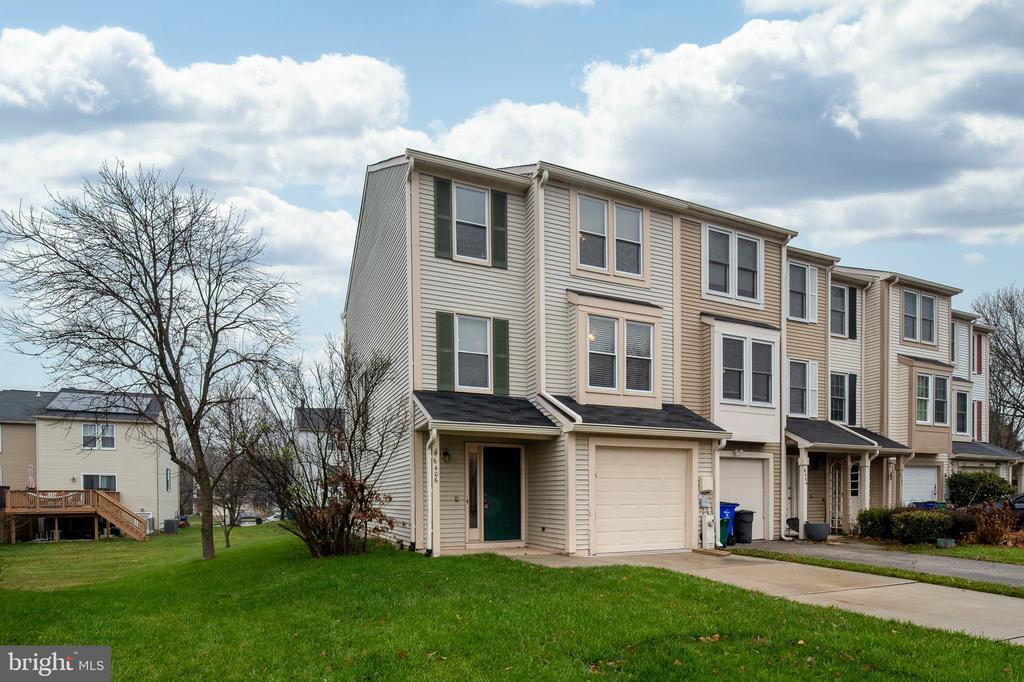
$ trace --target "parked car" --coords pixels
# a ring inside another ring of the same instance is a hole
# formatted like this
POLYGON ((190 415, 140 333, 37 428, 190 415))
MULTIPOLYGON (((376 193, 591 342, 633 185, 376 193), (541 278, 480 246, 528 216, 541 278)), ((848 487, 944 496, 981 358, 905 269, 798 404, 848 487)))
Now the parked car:
POLYGON ((266 522, 276 522, 281 520, 281 515, 278 513, 274 513, 267 516, 264 520, 266 522))
POLYGON ((238 526, 248 526, 259 525, 265 522, 263 518, 254 514, 241 514, 238 518, 238 526))

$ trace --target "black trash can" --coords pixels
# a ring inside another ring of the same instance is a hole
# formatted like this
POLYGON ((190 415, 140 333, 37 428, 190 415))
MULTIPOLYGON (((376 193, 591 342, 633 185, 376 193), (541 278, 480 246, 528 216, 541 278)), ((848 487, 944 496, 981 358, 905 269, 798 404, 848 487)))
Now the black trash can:
POLYGON ((735 511, 734 530, 737 543, 748 544, 752 542, 752 530, 753 520, 755 512, 748 510, 739 509, 735 511))

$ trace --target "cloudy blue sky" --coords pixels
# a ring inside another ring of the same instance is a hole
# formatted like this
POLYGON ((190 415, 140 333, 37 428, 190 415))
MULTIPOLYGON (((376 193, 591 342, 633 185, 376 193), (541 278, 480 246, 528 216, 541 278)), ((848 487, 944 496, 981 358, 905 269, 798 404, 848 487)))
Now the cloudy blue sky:
MULTIPOLYGON (((324 331, 338 331, 364 166, 411 146, 489 164, 524 163, 544 158, 798 229, 798 245, 835 253, 847 264, 895 269, 962 286, 961 308, 980 292, 1016 280, 1024 248, 1024 0, 869 2, 854 0, 749 0, 742 1, 488 0, 350 3, 272 2, 81 3, 0 3, 0 207, 41 203, 47 188, 68 190, 112 156, 177 172, 248 212, 250 226, 265 232, 270 262, 301 283, 302 344, 311 351, 324 331)), ((1 350, 0 388, 45 388, 49 381, 36 364, 1 350)))

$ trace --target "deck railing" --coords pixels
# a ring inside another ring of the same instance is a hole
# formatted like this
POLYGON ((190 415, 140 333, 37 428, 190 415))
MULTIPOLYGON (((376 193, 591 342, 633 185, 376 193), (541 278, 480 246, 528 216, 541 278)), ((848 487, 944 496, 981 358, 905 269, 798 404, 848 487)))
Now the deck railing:
POLYGON ((5 501, 5 508, 8 513, 15 513, 19 511, 42 511, 51 510, 55 512, 63 511, 90 510, 95 510, 97 503, 97 493, 101 492, 119 502, 120 494, 114 491, 77 490, 9 490, 4 493, 5 501))

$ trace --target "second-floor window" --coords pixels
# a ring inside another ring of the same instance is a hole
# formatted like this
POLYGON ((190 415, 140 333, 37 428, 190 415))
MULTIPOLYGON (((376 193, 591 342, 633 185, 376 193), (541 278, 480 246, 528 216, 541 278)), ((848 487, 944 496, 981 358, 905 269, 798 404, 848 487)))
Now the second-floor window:
POLYGON ((627 321, 625 326, 626 338, 626 391, 648 392, 652 391, 653 359, 653 325, 639 322, 627 321))
POLYGON ((485 318, 456 315, 456 338, 457 356, 455 378, 456 387, 460 389, 473 389, 488 390, 490 386, 490 339, 489 320, 485 318))
POLYGON ((936 376, 918 372, 916 376, 915 421, 919 424, 931 424, 943 426, 949 426, 949 378, 945 376, 936 376))
POLYGON ((585 266, 603 270, 607 268, 608 222, 608 206, 606 201, 580 194, 579 199, 579 264, 585 266))
POLYGON ((926 295, 910 289, 904 289, 903 296, 903 339, 928 343, 935 343, 935 329, 936 301, 934 296, 926 295))
POLYGON ((955 432, 960 435, 969 435, 969 415, 970 405, 969 394, 964 391, 956 391, 955 416, 955 432))
POLYGON ((615 204, 615 236, 616 242, 615 255, 615 269, 617 273, 639 276, 642 272, 643 234, 643 228, 642 211, 637 208, 620 204, 615 204))
POLYGON ((725 296, 748 302, 760 303, 762 286, 761 257, 761 240, 729 230, 708 226, 706 230, 705 288, 708 293, 725 296))
POLYGON ((588 384, 589 388, 608 389, 617 389, 617 353, 618 323, 616 319, 590 315, 588 319, 588 384))
POLYGON ((916 422, 926 424, 931 422, 931 401, 932 379, 931 375, 923 374, 918 374, 916 381, 916 422))
POLYGON ((935 425, 949 425, 948 402, 948 377, 934 376, 934 383, 933 420, 935 425))
POLYGON ((116 445, 115 426, 111 424, 84 423, 81 428, 82 446, 83 449, 114 449, 116 445))
POLYGON ((817 417, 817 403, 818 399, 817 380, 818 363, 792 359, 789 362, 789 402, 788 413, 793 416, 804 417, 817 417))
POLYGON ((773 403, 774 361, 774 344, 768 341, 723 335, 722 340, 722 387, 721 396, 723 401, 747 403, 752 405, 769 406, 773 403))
POLYGON ((82 490, 91 490, 116 491, 116 475, 91 474, 82 474, 82 490))
POLYGON ((830 379, 830 420, 836 421, 845 422, 847 417, 847 375, 838 373, 832 373, 830 379))

